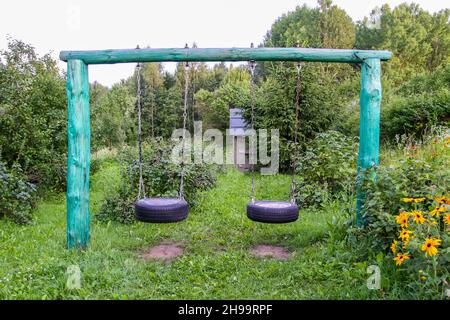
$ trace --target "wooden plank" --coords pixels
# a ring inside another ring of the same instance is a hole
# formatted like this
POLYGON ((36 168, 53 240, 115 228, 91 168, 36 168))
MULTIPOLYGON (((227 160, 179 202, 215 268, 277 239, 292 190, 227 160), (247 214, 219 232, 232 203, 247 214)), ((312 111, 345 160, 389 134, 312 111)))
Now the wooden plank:
POLYGON ((82 60, 68 60, 67 86, 68 108, 68 151, 67 174, 67 244, 68 248, 84 248, 88 245, 90 237, 89 189, 90 159, 90 120, 89 97, 88 66, 82 60))
POLYGON ((381 64, 379 59, 367 59, 362 65, 361 91, 360 100, 360 138, 358 162, 357 197, 357 225, 363 225, 361 209, 365 199, 365 195, 360 188, 360 182, 362 178, 366 173, 367 169, 378 166, 379 162, 379 146, 380 124, 380 109, 382 93, 381 78, 381 64))
POLYGON ((170 48, 166 49, 131 49, 109 50, 81 51, 62 51, 59 58, 64 61, 75 59, 83 60, 87 64, 105 64, 139 62, 180 61, 247 61, 251 60, 260 61, 305 61, 328 62, 337 62, 358 63, 365 59, 369 59, 390 60, 392 53, 387 51, 328 49, 294 48, 194 48, 190 49, 180 48, 170 48))

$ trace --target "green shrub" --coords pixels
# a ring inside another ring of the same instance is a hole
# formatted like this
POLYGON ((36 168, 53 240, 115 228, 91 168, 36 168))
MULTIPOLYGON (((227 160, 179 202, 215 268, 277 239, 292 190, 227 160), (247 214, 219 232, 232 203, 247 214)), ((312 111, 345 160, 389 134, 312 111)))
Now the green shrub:
MULTIPOLYGON (((172 163, 171 156, 173 144, 160 139, 148 142, 143 145, 143 178, 147 197, 177 197, 179 189, 180 177, 181 170, 179 165, 172 163)), ((98 220, 109 220, 118 221, 124 223, 130 223, 134 221, 134 209, 133 205, 136 200, 138 195, 139 169, 137 149, 134 147, 126 147, 119 153, 118 158, 122 164, 121 167, 121 173, 122 181, 115 193, 107 198, 101 208, 97 216, 98 220)), ((215 166, 201 164, 186 164, 184 192, 186 200, 191 204, 195 204, 195 200, 199 191, 209 189, 215 184, 216 178, 215 166)))
POLYGON ((6 168, 3 162, 0 161, 0 217, 5 217, 14 221, 15 222, 24 224, 30 222, 32 217, 31 213, 34 206, 34 195, 36 190, 34 185, 26 181, 26 178, 19 165, 14 165, 11 170, 6 168))
POLYGON ((316 138, 307 146, 305 151, 301 152, 296 164, 297 178, 297 190, 298 188, 297 203, 301 206, 307 206, 320 205, 327 202, 327 200, 338 199, 342 193, 352 189, 356 179, 357 165, 357 150, 358 144, 351 139, 336 131, 328 131, 323 133, 318 134, 316 138))
POLYGON ((53 187, 59 190, 64 189, 65 181, 65 174, 63 170, 64 156, 67 150, 67 136, 66 132, 67 124, 65 87, 65 79, 60 73, 56 61, 52 59, 50 55, 38 56, 33 47, 18 40, 9 40, 8 49, 0 51, 0 146, 3 161, 9 167, 16 163, 20 164, 24 174, 30 176, 27 180, 44 187, 53 187))
POLYGON ((386 111, 382 115, 382 136, 393 139, 396 135, 407 134, 411 134, 420 137, 431 127, 437 125, 448 125, 450 114, 450 91, 446 88, 432 93, 426 92, 408 97, 397 97, 386 107, 386 111))
POLYGON ((406 96, 427 92, 432 93, 441 90, 442 88, 446 88, 450 87, 450 64, 444 64, 433 72, 429 73, 418 74, 410 80, 401 85, 397 92, 399 95, 406 96))
MULTIPOLYGON (((58 153, 54 152, 45 162, 39 162, 35 164, 32 168, 29 168, 29 172, 27 173, 28 179, 32 183, 41 186, 38 190, 40 194, 48 191, 63 192, 66 190, 67 180, 67 153, 58 153)), ((91 175, 93 172, 91 169, 91 175)))
POLYGON ((434 73, 417 75, 409 81, 405 83, 396 90, 395 95, 389 99, 387 104, 383 106, 381 124, 382 128, 381 133, 383 138, 393 140, 396 135, 411 134, 419 138, 432 126, 441 125, 448 127, 450 118, 450 64, 438 68, 434 73))

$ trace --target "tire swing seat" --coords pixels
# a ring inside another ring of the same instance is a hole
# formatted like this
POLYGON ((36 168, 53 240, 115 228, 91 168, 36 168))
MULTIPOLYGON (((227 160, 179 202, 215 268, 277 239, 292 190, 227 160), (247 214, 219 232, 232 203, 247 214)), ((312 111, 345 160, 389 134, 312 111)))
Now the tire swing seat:
MULTIPOLYGON (((291 201, 255 200, 255 188, 254 177, 252 174, 252 201, 247 204, 247 217, 251 220, 257 222, 276 224, 290 223, 298 220, 299 216, 299 209, 295 202, 295 167, 293 166, 293 174, 291 186, 291 201)), ((295 133, 295 137, 294 142, 297 143, 300 103, 300 73, 301 67, 300 63, 297 63, 297 76, 296 99, 296 110, 295 133)), ((252 120, 251 125, 253 130, 254 106, 255 102, 254 95, 254 78, 255 62, 250 60, 251 81, 250 86, 251 98, 251 110, 252 120)))
POLYGON ((188 203, 184 199, 176 198, 144 198, 137 201, 134 206, 136 220, 149 223, 170 223, 182 221, 186 219, 188 215, 189 209, 188 203))
POLYGON ((251 220, 258 222, 277 224, 288 223, 294 222, 298 219, 299 215, 299 211, 298 207, 294 204, 290 202, 284 201, 275 201, 261 200, 257 201, 248 203, 247 208, 247 217, 251 220))
MULTIPOLYGON (((147 198, 145 195, 145 188, 143 176, 142 159, 142 145, 141 100, 141 66, 139 62, 136 67, 137 83, 137 88, 138 124, 138 138, 139 160, 139 185, 138 200, 134 203, 135 219, 142 222, 151 223, 171 223, 183 221, 187 218, 189 211, 189 206, 184 197, 184 175, 185 173, 183 163, 181 171, 180 178, 179 198, 147 198), (141 194, 143 194, 143 198, 141 198, 141 194)), ((183 122, 184 124, 184 128, 186 131, 187 104, 188 102, 188 82, 189 78, 187 70, 188 65, 186 65, 185 74, 185 89, 183 122)))

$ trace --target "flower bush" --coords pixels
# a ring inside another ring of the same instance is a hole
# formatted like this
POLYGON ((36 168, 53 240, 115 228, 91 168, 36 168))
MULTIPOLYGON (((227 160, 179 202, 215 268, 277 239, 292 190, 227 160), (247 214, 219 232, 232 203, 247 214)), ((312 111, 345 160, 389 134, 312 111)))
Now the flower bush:
POLYGON ((402 203, 398 200, 406 197, 419 198, 432 198, 448 193, 448 187, 450 183, 450 172, 448 168, 449 155, 448 136, 443 135, 430 139, 430 143, 419 147, 413 144, 407 145, 401 153, 397 155, 398 159, 395 163, 382 164, 377 168, 372 168, 362 182, 362 188, 365 192, 366 198, 362 209, 365 228, 350 228, 349 232, 351 240, 356 246, 361 248, 362 254, 372 251, 377 252, 384 250, 396 235, 397 229, 395 221, 392 217, 402 210, 402 203), (376 179, 371 178, 371 172, 376 172, 376 179))
POLYGON ((450 173, 448 169, 450 138, 446 134, 429 139, 429 143, 418 146, 411 144, 397 155, 398 160, 372 169, 377 174, 375 179, 368 175, 361 185, 367 197, 362 208, 364 228, 354 227, 349 228, 347 238, 355 255, 360 259, 371 259, 381 253, 387 260, 387 265, 393 265, 385 270, 386 281, 398 289, 411 290, 411 297, 435 297, 444 298, 444 293, 450 281, 450 202, 449 197, 450 173))
POLYGON ((425 197, 411 198, 403 198, 401 208, 399 214, 394 217, 397 227, 397 233, 398 237, 392 241, 390 248, 395 264, 408 274, 410 278, 423 282, 423 286, 428 285, 434 287, 440 291, 439 288, 448 284, 449 279, 450 261, 450 215, 449 211, 450 203, 450 198, 448 195, 429 199, 425 197))

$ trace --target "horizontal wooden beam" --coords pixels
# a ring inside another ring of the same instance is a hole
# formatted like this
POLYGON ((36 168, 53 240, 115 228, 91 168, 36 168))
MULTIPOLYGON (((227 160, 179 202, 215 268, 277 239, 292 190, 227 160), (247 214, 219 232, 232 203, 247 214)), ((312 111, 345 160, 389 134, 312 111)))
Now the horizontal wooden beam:
POLYGON ((391 59, 392 53, 388 51, 356 50, 332 49, 290 48, 183 48, 168 48, 166 49, 135 49, 76 51, 62 51, 60 54, 60 59, 66 61, 75 59, 80 60, 87 64, 107 64, 120 63, 143 62, 195 61, 199 62, 232 61, 247 61, 251 60, 260 61, 303 61, 326 62, 335 62, 358 63, 366 59, 378 59, 384 61, 391 59))

